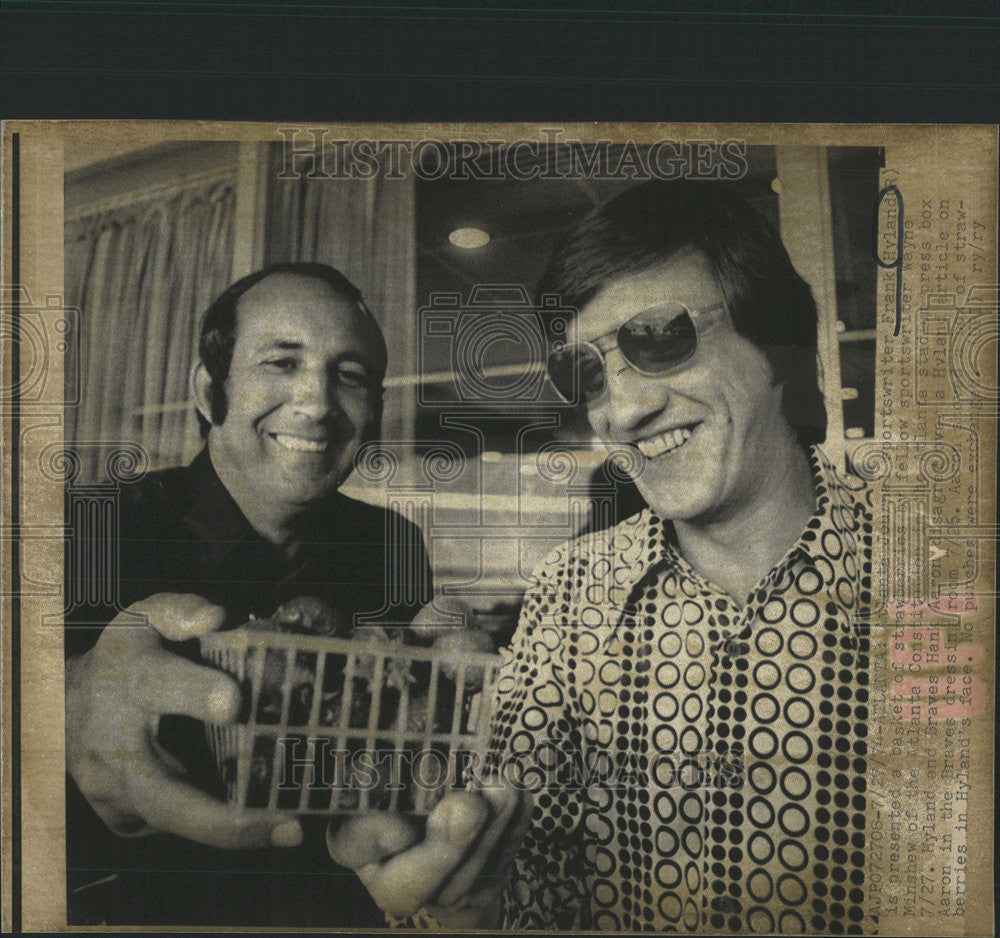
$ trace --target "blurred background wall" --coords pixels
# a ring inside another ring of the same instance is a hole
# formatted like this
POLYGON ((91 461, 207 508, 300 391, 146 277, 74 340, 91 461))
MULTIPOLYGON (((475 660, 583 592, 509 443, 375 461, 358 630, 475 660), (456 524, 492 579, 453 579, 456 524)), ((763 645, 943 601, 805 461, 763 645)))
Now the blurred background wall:
MULTIPOLYGON (((589 518, 606 524, 637 509, 636 496, 589 447, 587 430, 542 384, 531 407, 472 407, 456 376, 454 337, 426 334, 427 317, 511 316, 520 296, 530 298, 555 242, 597 204, 636 183, 629 179, 555 178, 474 180, 417 176, 411 171, 363 179, 313 178, 306 172, 282 180, 283 156, 280 143, 190 142, 135 148, 125 143, 96 142, 65 155, 66 283, 68 304, 82 309, 82 339, 68 351, 81 368, 82 400, 66 419, 71 441, 139 442, 156 468, 187 463, 202 446, 186 383, 196 352, 199 319, 213 298, 235 279, 273 261, 308 260, 333 264, 358 285, 386 333, 390 356, 383 434, 396 459, 393 476, 352 477, 344 488, 354 496, 399 507, 423 524, 438 583, 451 585, 484 610, 515 606, 531 568, 553 546, 571 535, 589 518), (436 453, 439 461, 432 505, 414 494, 436 453), (464 248, 450 236, 461 228, 486 233, 488 244, 464 248), (554 438, 577 455, 572 472, 551 450, 554 438), (495 301, 497 284, 507 290, 507 300, 495 301)), ((827 448, 840 461, 874 431, 875 283, 873 236, 881 151, 874 148, 750 148, 744 190, 755 206, 779 228, 796 266, 811 285, 819 307, 829 429, 827 448)), ((513 382, 539 365, 537 350, 517 340, 516 330, 479 349, 483 371, 513 382)), ((104 461, 99 449, 84 449, 84 478, 96 481, 104 461)))

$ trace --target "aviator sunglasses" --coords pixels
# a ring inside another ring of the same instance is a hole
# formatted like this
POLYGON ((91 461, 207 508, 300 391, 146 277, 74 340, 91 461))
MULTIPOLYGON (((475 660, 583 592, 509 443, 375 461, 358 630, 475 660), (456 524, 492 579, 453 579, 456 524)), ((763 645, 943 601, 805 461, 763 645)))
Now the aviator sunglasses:
POLYGON ((624 323, 613 333, 590 342, 575 343, 555 348, 548 356, 546 367, 548 376, 558 395, 567 403, 590 403, 602 395, 607 386, 605 353, 617 348, 628 366, 644 376, 664 376, 690 361, 698 347, 698 320, 702 315, 726 308, 723 302, 693 310, 676 300, 640 312, 624 323))

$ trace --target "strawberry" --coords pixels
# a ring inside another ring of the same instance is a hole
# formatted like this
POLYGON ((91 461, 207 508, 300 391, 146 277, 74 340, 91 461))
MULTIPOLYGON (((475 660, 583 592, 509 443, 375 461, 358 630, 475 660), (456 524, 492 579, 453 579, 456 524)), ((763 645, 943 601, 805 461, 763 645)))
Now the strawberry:
MULTIPOLYGON (((291 600, 280 606, 272 615, 270 621, 272 630, 302 634, 331 636, 345 633, 346 630, 336 611, 329 603, 315 596, 302 596, 291 600)), ((257 620, 263 622, 267 620, 257 620)))
MULTIPOLYGON (((456 683, 458 674, 456 659, 460 660, 474 653, 492 653, 494 648, 492 639, 488 633, 469 629, 453 629, 436 637, 432 647, 448 653, 452 660, 443 662, 441 667, 442 673, 450 680, 456 683)), ((478 690, 483 686, 484 672, 483 667, 471 666, 465 669, 465 690, 478 690)))
POLYGON ((474 619, 474 612, 468 604, 459 598, 450 596, 438 596, 430 603, 425 605, 417 614, 408 628, 422 641, 429 642, 441 635, 452 631, 472 628, 474 619))

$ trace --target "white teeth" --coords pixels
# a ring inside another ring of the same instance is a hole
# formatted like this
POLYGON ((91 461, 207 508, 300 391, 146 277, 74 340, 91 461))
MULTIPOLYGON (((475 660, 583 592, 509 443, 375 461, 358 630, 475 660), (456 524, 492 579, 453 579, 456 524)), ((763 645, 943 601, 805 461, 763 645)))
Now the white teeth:
POLYGON ((645 440, 638 441, 636 445, 644 456, 648 458, 654 457, 673 450, 679 447, 693 434, 689 428, 678 428, 645 440))
POLYGON ((285 448, 293 451, 319 453, 324 452, 327 447, 326 441, 318 440, 311 440, 295 436, 283 434, 272 434, 272 438, 280 445, 285 448))

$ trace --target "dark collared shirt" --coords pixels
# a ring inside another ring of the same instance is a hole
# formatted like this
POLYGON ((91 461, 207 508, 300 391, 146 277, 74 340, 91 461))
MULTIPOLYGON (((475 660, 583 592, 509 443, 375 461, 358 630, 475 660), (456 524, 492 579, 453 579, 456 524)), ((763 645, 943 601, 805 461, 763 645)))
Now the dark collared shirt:
POLYGON ((863 612, 870 602, 871 498, 860 479, 838 475, 818 449, 812 457, 818 505, 800 538, 740 606, 691 567, 677 551, 670 526, 647 510, 608 530, 585 536, 558 548, 539 568, 498 684, 499 703, 493 722, 493 758, 504 761, 536 792, 532 827, 516 859, 515 875, 506 897, 506 926, 515 929, 545 928, 721 932, 868 933, 875 928, 865 909, 865 861, 868 641, 863 612))
MULTIPOLYGON (((188 467, 154 473, 122 489, 118 515, 119 609, 158 592, 195 593, 227 609, 228 625, 240 625, 252 615, 267 616, 288 599, 309 594, 326 598, 348 624, 357 613, 371 613, 376 621, 406 623, 430 597, 431 576, 420 530, 397 514, 361 503, 335 493, 311 512, 298 552, 293 557, 255 532, 216 475, 206 451, 188 467)), ((112 835, 68 778, 67 831, 70 923, 100 922, 127 924, 378 926, 385 921, 353 874, 334 866, 325 849, 323 818, 305 818, 306 837, 302 846, 293 850, 225 851, 164 835, 129 840, 112 835)), ((199 784, 212 791, 211 759, 201 724, 181 717, 162 718, 159 740, 180 757, 199 784)), ((111 621, 115 608, 88 606, 67 613, 66 656, 82 654, 96 641, 102 629, 92 624, 111 621)), ((198 660, 196 642, 173 646, 176 652, 198 660)), ((66 576, 75 569, 70 545, 66 576)))

